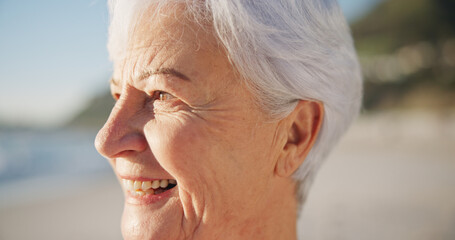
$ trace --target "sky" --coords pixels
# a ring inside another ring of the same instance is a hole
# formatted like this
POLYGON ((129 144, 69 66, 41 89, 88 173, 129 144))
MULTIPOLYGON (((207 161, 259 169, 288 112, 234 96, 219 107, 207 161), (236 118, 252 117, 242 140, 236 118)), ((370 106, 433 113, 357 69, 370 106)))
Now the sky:
MULTIPOLYGON (((108 21, 108 14, 105 0, 83 0, 73 1, 51 0, 0 0, 0 122, 4 122, 17 125, 37 127, 48 127, 61 124, 70 119, 88 104, 92 97, 108 89, 108 82, 112 68, 106 48, 108 21)), ((351 21, 360 16, 381 0, 338 0, 346 16, 351 21)))

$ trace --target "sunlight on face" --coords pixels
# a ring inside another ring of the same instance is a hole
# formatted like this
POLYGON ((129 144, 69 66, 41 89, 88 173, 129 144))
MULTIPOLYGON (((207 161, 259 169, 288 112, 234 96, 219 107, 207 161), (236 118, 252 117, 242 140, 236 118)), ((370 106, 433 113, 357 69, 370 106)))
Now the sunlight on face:
POLYGON ((122 221, 122 231, 125 239, 215 239, 219 236, 239 236, 248 231, 256 231, 251 224, 263 218, 270 204, 269 200, 275 186, 273 171, 278 150, 274 140, 278 122, 266 121, 266 115, 257 108, 252 95, 238 78, 224 53, 209 30, 202 30, 199 25, 187 20, 176 19, 174 13, 160 15, 152 21, 145 15, 133 33, 126 57, 114 61, 115 69, 111 89, 117 101, 108 120, 97 136, 96 145, 101 154, 108 158, 116 174, 122 183, 125 195, 125 203, 122 221), (164 186, 154 188, 165 181, 164 186))

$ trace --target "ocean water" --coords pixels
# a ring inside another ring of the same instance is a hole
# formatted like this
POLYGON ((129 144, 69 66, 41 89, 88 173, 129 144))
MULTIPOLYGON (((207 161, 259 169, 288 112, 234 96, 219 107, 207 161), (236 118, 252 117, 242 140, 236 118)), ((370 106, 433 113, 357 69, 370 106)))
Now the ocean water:
POLYGON ((3 205, 8 205, 26 200, 35 200, 45 197, 54 197, 57 195, 65 193, 67 189, 86 184, 91 179, 112 174, 108 162, 98 154, 93 143, 97 132, 64 130, 52 131, 39 131, 10 130, 6 131, 0 131, 0 207, 3 205))

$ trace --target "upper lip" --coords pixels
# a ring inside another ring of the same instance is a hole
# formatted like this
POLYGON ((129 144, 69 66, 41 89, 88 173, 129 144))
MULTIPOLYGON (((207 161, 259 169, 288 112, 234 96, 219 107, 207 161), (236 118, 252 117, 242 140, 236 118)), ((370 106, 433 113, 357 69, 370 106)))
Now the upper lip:
POLYGON ((175 179, 171 177, 157 178, 155 176, 155 178, 139 176, 125 175, 120 175, 120 174, 118 175, 120 179, 123 179, 137 181, 151 181, 158 180, 171 179, 175 179))

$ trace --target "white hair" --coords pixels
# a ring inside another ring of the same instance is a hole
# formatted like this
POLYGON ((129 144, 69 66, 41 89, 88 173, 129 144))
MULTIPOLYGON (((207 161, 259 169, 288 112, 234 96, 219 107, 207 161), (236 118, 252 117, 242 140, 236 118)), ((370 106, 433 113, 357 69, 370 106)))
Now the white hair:
POLYGON ((225 49, 234 67, 241 75, 257 98, 260 105, 275 119, 282 119, 294 110, 298 100, 308 100, 319 101, 324 104, 325 115, 320 133, 313 147, 301 166, 294 174, 294 178, 300 183, 299 196, 305 196, 320 165, 359 112, 362 94, 362 77, 349 28, 336 0, 263 0, 259 1, 245 0, 163 0, 109 0, 111 19, 108 48, 112 58, 116 58, 127 44, 129 33, 141 10, 153 3, 158 4, 157 9, 171 2, 186 3, 186 11, 197 21, 211 23, 216 36, 225 49))

